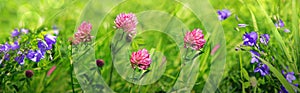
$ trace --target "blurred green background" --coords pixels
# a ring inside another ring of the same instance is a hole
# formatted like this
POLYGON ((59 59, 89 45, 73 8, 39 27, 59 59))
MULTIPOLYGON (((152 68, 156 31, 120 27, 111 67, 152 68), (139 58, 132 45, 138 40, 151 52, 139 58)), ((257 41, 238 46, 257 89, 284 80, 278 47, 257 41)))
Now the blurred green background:
MULTIPOLYGON (((271 83, 279 81, 275 79, 265 78, 261 78, 253 72, 253 65, 250 65, 251 54, 249 52, 237 51, 234 49, 243 42, 242 37, 245 32, 256 31, 260 33, 269 33, 271 37, 271 43, 272 49, 270 50, 277 59, 276 62, 287 62, 279 43, 275 39, 275 35, 273 35, 271 27, 274 23, 270 23, 266 20, 271 20, 275 23, 276 17, 282 19, 285 23, 287 28, 291 30, 290 34, 279 31, 286 46, 286 50, 291 52, 293 58, 294 64, 299 64, 299 29, 300 25, 295 23, 300 21, 299 19, 293 20, 300 15, 300 2, 291 0, 209 0, 216 11, 222 9, 228 9, 233 13, 229 18, 221 22, 225 33, 227 54, 226 55, 226 68, 224 72, 223 78, 218 88, 217 92, 251 92, 255 91, 262 92, 274 92, 280 89, 280 83, 271 83), (246 69, 251 80, 244 79, 241 74, 241 68, 246 69), (237 31, 237 25, 241 23, 249 24, 249 28, 241 28, 237 31), (253 85, 254 81, 261 85, 253 85), (265 17, 264 10, 269 17, 265 17), (291 7, 294 2, 296 7, 291 7), (257 1, 261 2, 262 8, 257 1), (292 8, 297 8, 293 12, 292 8), (296 12, 297 15, 292 14, 296 12)), ((69 66, 70 62, 70 55, 68 38, 73 36, 73 32, 80 21, 81 14, 84 10, 88 0, 33 0, 29 1, 19 0, 0 0, 0 44, 5 43, 11 32, 14 28, 24 28, 36 29, 40 26, 49 26, 56 25, 60 31, 58 42, 55 51, 60 51, 59 59, 52 63, 43 71, 37 72, 31 82, 31 86, 27 91, 44 92, 72 92, 71 79, 69 74, 71 69, 69 66), (52 76, 43 81, 47 72, 55 64, 57 68, 52 76), (43 86, 42 82, 47 82, 48 86, 43 86)), ((181 4, 168 0, 161 1, 160 5, 151 2, 143 7, 139 9, 139 3, 144 1, 130 0, 132 2, 123 5, 121 4, 111 11, 110 15, 103 21, 105 25, 100 25, 96 40, 96 58, 105 60, 105 65, 101 71, 106 82, 108 82, 111 63, 110 43, 114 33, 114 22, 115 16, 121 12, 137 12, 148 7, 154 7, 158 9, 165 9, 171 15, 178 17, 191 30, 197 27, 204 29, 201 23, 191 11, 185 9, 181 4)), ((167 57, 167 62, 172 62, 175 64, 167 65, 166 71, 160 80, 153 84, 145 86, 136 86, 132 89, 141 90, 140 92, 161 92, 169 90, 174 82, 174 78, 179 70, 180 58, 179 52, 174 41, 170 39, 166 39, 167 35, 163 33, 143 33, 143 37, 139 36, 134 40, 142 40, 143 42, 137 42, 138 44, 134 46, 149 48, 155 48, 163 52, 167 57), (156 42, 161 39, 162 44, 150 42, 156 42)), ((200 61, 200 72, 195 86, 192 91, 197 93, 201 92, 209 73, 210 58, 200 61)), ((110 87, 117 92, 128 91, 131 83, 127 82, 120 77, 117 72, 114 72, 113 86, 110 87)), ((74 86, 76 92, 83 92, 74 76, 75 81, 74 86)), ((298 71, 294 72, 299 75, 298 71)), ((296 67, 297 71, 300 69, 296 67)), ((280 71, 280 68, 276 68, 280 71)))

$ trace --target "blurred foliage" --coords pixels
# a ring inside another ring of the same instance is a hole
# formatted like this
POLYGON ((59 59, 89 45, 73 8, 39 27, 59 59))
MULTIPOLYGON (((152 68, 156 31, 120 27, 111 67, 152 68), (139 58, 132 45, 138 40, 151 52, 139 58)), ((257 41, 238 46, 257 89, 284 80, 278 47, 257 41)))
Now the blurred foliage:
MULTIPOLYGON (((235 48, 243 43, 242 37, 245 32, 256 31, 260 33, 269 33, 271 37, 269 47, 268 53, 275 57, 275 62, 268 58, 267 60, 280 71, 286 66, 290 67, 289 71, 294 71, 298 80, 294 83, 299 83, 299 70, 298 65, 300 61, 299 50, 299 41, 295 40, 300 37, 299 30, 300 25, 292 22, 300 20, 292 20, 295 16, 300 17, 299 9, 300 2, 296 0, 296 11, 291 9, 292 1, 288 0, 262 0, 263 10, 259 5, 256 0, 210 0, 213 7, 217 10, 227 8, 233 13, 228 19, 222 21, 223 28, 225 32, 227 53, 226 58, 226 68, 224 72, 223 79, 219 85, 217 92, 275 92, 279 90, 281 85, 278 79, 273 76, 262 77, 257 73, 253 73, 254 65, 250 65, 251 53, 244 51, 236 51, 235 48), (268 22, 262 11, 266 11, 268 18, 275 22, 279 18, 285 21, 286 27, 292 31, 289 34, 279 30, 279 33, 286 46, 286 50, 291 52, 293 62, 289 62, 281 46, 276 40, 274 33, 268 22), (249 27, 236 29, 239 23, 244 23, 249 25, 249 27), (293 27, 299 28, 294 32, 293 27), (296 12, 297 15, 292 14, 296 12)), ((33 0, 29 1, 21 0, 0 0, 0 44, 5 43, 10 36, 10 32, 15 28, 24 28, 37 29, 42 26, 49 26, 56 25, 60 31, 58 41, 55 50, 58 54, 54 57, 55 62, 43 65, 48 65, 42 71, 36 70, 34 76, 29 83, 30 87, 23 91, 44 92, 72 92, 70 73, 70 48, 68 38, 72 36, 82 12, 87 4, 88 0, 33 0), (47 70, 54 66, 55 64, 57 67, 53 74, 49 77, 46 76, 47 70)), ((179 3, 171 0, 163 0, 160 5, 153 5, 152 1, 130 0, 128 2, 120 4, 112 10, 100 25, 95 41, 97 42, 95 48, 96 51, 95 58, 104 60, 105 64, 101 71, 102 75, 106 82, 109 82, 110 67, 111 65, 110 43, 115 31, 113 22, 117 14, 125 12, 130 12, 137 13, 147 9, 162 10, 179 19, 191 30, 197 27, 203 29, 206 35, 205 29, 201 23, 191 11, 179 3), (143 1, 143 5, 139 4, 143 1)), ((139 86, 134 86, 132 90, 152 92, 164 92, 169 90, 175 81, 176 76, 180 69, 180 55, 179 50, 174 40, 167 35, 156 31, 139 34, 133 41, 132 48, 145 48, 149 49, 154 48, 167 56, 167 61, 173 63, 168 65, 166 71, 159 81, 151 85, 139 86), (156 43, 161 41, 162 44, 156 43)), ((208 77, 211 57, 207 59, 201 59, 200 72, 197 81, 192 91, 196 93, 201 92, 208 77)), ((132 85, 121 78, 116 71, 114 72, 113 85, 111 88, 117 92, 128 91, 132 85)), ((74 76, 74 81, 75 92, 83 92, 74 76)), ((24 78, 24 72, 20 71, 15 77, 20 78, 24 78)), ((0 88, 0 92, 6 91, 0 88)), ((201 58, 207 58, 202 55, 201 58)), ((211 51, 208 47, 206 50, 211 51)), ((9 81, 12 82, 19 82, 17 81, 9 81)))

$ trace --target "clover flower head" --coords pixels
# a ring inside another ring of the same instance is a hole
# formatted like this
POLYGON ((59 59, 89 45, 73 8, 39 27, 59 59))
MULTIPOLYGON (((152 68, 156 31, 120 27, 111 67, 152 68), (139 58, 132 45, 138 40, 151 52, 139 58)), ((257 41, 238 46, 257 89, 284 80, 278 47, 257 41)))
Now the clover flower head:
POLYGON ((72 42, 72 44, 76 45, 82 42, 90 42, 92 40, 93 36, 90 35, 90 33, 92 29, 92 24, 88 23, 90 22, 85 22, 85 20, 78 28, 78 30, 74 35, 75 38, 71 40, 72 42))
POLYGON ((136 18, 135 14, 131 13, 122 13, 120 14, 116 17, 116 18, 114 22, 116 26, 117 29, 121 29, 125 31, 124 32, 133 34, 137 33, 135 32, 137 24, 138 24, 137 17, 136 18))
POLYGON ((152 61, 150 57, 150 55, 146 49, 143 49, 136 52, 133 52, 131 55, 130 61, 133 69, 137 68, 136 67, 137 65, 140 70, 146 70, 150 65, 152 61))
POLYGON ((96 64, 98 67, 102 67, 104 64, 104 60, 100 59, 98 59, 97 61, 96 59, 96 64))
POLYGON ((27 78, 31 78, 34 74, 32 70, 27 70, 25 71, 25 75, 27 78))
POLYGON ((194 29, 193 31, 189 32, 186 33, 184 39, 184 47, 187 48, 192 48, 194 50, 198 50, 202 48, 203 48, 203 47, 206 42, 206 40, 204 38, 204 33, 203 35, 202 30, 198 29, 194 29))

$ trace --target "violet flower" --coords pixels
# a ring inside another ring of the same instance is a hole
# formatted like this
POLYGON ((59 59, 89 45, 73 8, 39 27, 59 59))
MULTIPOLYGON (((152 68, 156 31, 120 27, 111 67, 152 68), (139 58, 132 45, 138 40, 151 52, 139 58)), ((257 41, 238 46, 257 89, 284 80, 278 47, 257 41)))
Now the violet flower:
POLYGON ((20 48, 18 41, 15 41, 13 45, 11 45, 11 49, 14 50, 16 50, 20 48))
POLYGON ((220 20, 222 20, 220 21, 227 19, 231 14, 231 12, 229 10, 225 9, 221 10, 218 10, 217 12, 219 16, 218 15, 219 19, 220 20))
POLYGON ((20 35, 20 31, 19 33, 18 29, 14 29, 11 34, 12 37, 16 37, 20 35))
POLYGON ((244 43, 243 44, 247 46, 252 46, 256 45, 257 37, 258 39, 258 34, 257 33, 253 31, 254 32, 247 33, 246 32, 243 36, 244 43))
POLYGON ((260 36, 260 42, 266 45, 267 45, 270 39, 270 36, 268 34, 264 34, 260 36))
POLYGON ((254 62, 259 63, 260 62, 258 58, 255 56, 260 56, 260 55, 257 51, 253 50, 250 50, 250 52, 252 56, 251 63, 256 63, 254 62))
POLYGON ((257 67, 255 68, 254 72, 260 72, 261 75, 264 76, 269 74, 270 72, 268 71, 270 71, 267 65, 265 64, 259 63, 257 67))

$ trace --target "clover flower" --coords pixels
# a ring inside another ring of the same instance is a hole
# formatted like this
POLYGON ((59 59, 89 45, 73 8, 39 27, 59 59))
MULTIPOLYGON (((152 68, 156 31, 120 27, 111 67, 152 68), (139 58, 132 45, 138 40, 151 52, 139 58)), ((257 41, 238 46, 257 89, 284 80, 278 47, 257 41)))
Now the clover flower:
POLYGON ((116 24, 116 28, 119 29, 123 29, 124 31, 125 32, 134 34, 136 29, 137 23, 138 25, 137 16, 136 18, 135 14, 131 13, 125 14, 127 13, 123 13, 119 14, 116 18, 114 22, 116 24))
POLYGON ((254 32, 247 33, 246 32, 243 36, 244 43, 243 44, 247 46, 252 46, 256 45, 257 37, 258 39, 258 34, 257 33, 253 31, 254 32))
POLYGON ((198 50, 202 48, 203 48, 203 47, 206 42, 206 40, 204 38, 204 33, 203 35, 202 30, 198 29, 194 29, 193 31, 189 32, 186 33, 184 39, 184 47, 187 48, 192 48, 194 50, 198 50))
POLYGON ((135 69, 137 65, 140 70, 145 70, 150 66, 152 59, 151 61, 150 55, 146 49, 143 49, 136 52, 133 52, 131 55, 130 61, 131 61, 132 68, 135 69))
POLYGON ((102 67, 104 65, 104 61, 102 59, 98 59, 97 61, 96 59, 96 64, 98 67, 102 67))
POLYGON ((92 29, 92 25, 89 23, 84 21, 84 23, 83 21, 79 27, 78 27, 77 31, 74 35, 74 37, 76 38, 72 39, 72 44, 76 45, 82 42, 90 42, 92 39, 92 35, 91 37, 90 33, 92 29))
POLYGON ((27 78, 31 78, 34 74, 32 70, 27 70, 25 71, 25 75, 27 78))
POLYGON ((221 10, 218 10, 217 12, 219 16, 218 15, 219 19, 220 20, 222 20, 220 21, 227 19, 231 14, 231 12, 229 10, 225 9, 221 10))

